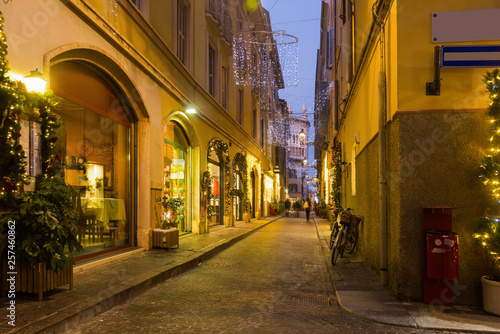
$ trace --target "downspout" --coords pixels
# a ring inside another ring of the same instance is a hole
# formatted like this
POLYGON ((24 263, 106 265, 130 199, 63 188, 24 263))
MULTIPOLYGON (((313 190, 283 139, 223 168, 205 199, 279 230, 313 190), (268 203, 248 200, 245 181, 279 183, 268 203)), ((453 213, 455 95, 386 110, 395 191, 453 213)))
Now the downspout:
POLYGON ((378 142, 379 164, 379 211, 380 233, 380 258, 379 262, 380 268, 380 283, 387 286, 388 280, 388 256, 387 233, 387 191, 386 168, 386 135, 385 131, 386 115, 386 79, 384 59, 384 37, 385 32, 383 19, 382 21, 376 13, 377 1, 373 6, 372 11, 375 21, 380 27, 380 71, 378 75, 378 111, 379 117, 378 128, 379 138, 378 142))

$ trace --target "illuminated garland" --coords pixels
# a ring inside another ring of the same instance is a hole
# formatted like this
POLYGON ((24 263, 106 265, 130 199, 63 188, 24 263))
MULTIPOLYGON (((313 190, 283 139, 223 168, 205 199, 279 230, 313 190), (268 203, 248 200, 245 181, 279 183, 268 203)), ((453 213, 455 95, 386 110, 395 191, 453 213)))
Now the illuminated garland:
POLYGON ((8 71, 7 50, 6 38, 3 29, 4 19, 0 11, 0 109, 2 113, 0 121, 0 207, 9 208, 13 203, 14 197, 19 190, 22 184, 28 184, 26 176, 26 163, 24 150, 20 142, 21 133, 20 116, 26 95, 26 90, 23 84, 11 80, 6 76, 8 71))
POLYGON ((500 210, 500 114, 500 71, 496 69, 492 72, 487 72, 483 80, 489 93, 489 97, 491 101, 488 108, 488 114, 490 117, 490 139, 491 147, 488 152, 481 160, 481 164, 479 168, 479 172, 484 184, 491 193, 493 201, 491 211, 493 215, 487 214, 479 219, 475 233, 473 235, 489 253, 497 264, 500 265, 500 216, 499 218, 500 210))
MULTIPOLYGON (((228 146, 223 140, 215 139, 210 142, 207 154, 207 159, 209 156, 211 151, 215 151, 223 159, 225 175, 224 174, 225 182, 225 188, 226 194, 231 194, 231 172, 230 159, 228 151, 228 146)), ((231 196, 226 195, 224 213, 226 214, 230 214, 231 206, 231 196)))
POLYGON ((233 36, 233 61, 234 75, 237 85, 249 85, 262 90, 270 87, 274 87, 275 71, 276 68, 281 68, 284 84, 289 87, 297 87, 298 83, 298 38, 281 32, 263 31, 245 31, 233 36))
POLYGON ((342 177, 342 165, 341 146, 342 145, 338 144, 333 147, 332 160, 329 171, 331 182, 331 190, 330 194, 329 203, 331 203, 337 208, 341 208, 341 199, 342 177))

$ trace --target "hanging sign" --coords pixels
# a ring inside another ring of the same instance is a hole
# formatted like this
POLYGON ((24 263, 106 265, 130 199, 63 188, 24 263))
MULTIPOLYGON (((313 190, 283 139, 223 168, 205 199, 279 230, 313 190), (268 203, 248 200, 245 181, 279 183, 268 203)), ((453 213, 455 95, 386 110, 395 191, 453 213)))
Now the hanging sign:
POLYGON ((447 68, 447 67, 458 68, 481 68, 500 67, 500 45, 467 46, 463 45, 464 46, 441 46, 441 62, 440 67, 447 68))

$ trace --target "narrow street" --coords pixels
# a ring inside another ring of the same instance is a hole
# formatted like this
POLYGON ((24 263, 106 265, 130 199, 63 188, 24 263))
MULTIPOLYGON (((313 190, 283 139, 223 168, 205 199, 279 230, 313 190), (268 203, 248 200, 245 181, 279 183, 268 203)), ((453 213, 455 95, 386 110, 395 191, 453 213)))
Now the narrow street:
POLYGON ((314 223, 306 223, 305 219, 283 218, 258 230, 197 268, 157 286, 146 293, 93 319, 89 322, 72 330, 67 333, 432 333, 436 332, 402 327, 392 327, 369 321, 343 311, 336 303, 335 295, 326 261, 322 253, 314 223))

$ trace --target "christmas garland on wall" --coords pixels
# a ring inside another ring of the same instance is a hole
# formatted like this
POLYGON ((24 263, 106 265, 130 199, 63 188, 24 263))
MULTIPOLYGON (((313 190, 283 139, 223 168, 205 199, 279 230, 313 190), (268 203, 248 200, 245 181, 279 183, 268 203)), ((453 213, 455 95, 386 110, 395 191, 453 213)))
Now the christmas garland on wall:
POLYGON ((330 203, 334 205, 337 209, 341 207, 341 199, 342 177, 342 167, 341 144, 339 143, 333 147, 332 157, 332 161, 330 164, 331 192, 330 193, 330 203))
MULTIPOLYGON (((207 159, 210 155, 210 151, 214 151, 223 159, 225 176, 224 174, 225 188, 225 194, 231 194, 232 187, 231 186, 231 171, 230 160, 228 150, 228 146, 223 140, 215 139, 210 142, 207 154, 207 159)), ((224 213, 226 214, 230 214, 231 206, 231 196, 226 195, 224 213)))
POLYGON ((489 124, 490 140, 491 146, 487 153, 481 160, 481 164, 479 168, 479 174, 485 186, 491 194, 493 200, 487 214, 479 219, 475 232, 473 235, 488 252, 499 267, 500 265, 500 166, 500 71, 496 68, 493 72, 489 72, 484 76, 483 80, 489 93, 490 102, 487 113, 490 117, 489 124))
POLYGON ((25 153, 20 142, 21 132, 20 116, 22 112, 25 99, 27 93, 24 84, 10 80, 7 76, 8 68, 6 39, 3 29, 4 19, 0 11, 0 109, 2 113, 0 121, 0 207, 7 208, 13 204, 14 197, 20 189, 23 184, 28 184, 26 176, 26 166, 25 153))

